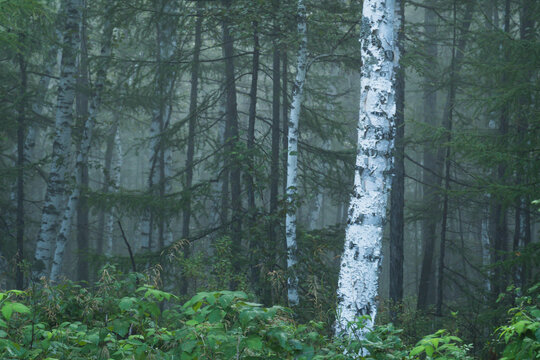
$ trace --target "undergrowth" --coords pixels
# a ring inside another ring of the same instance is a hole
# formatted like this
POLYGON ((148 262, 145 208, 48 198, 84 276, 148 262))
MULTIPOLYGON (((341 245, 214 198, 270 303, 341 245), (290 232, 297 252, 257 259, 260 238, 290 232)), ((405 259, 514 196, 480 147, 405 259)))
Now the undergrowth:
MULTIPOLYGON (((265 307, 251 301, 246 293, 238 291, 201 292, 182 305, 174 294, 159 290, 153 282, 139 274, 118 275, 113 267, 105 268, 100 281, 90 289, 68 281, 55 287, 44 284, 35 285, 26 291, 12 290, 0 293, 0 359, 29 359, 44 360, 65 359, 132 360, 153 359, 187 360, 192 359, 320 359, 473 359, 468 355, 470 347, 446 330, 440 330, 423 338, 414 347, 406 346, 400 337, 402 331, 390 324, 377 327, 360 337, 329 337, 324 322, 309 321, 301 325, 295 321, 291 310, 280 306, 265 307)), ((510 312, 511 317, 508 324, 497 329, 494 339, 500 344, 505 359, 539 359, 540 317, 538 297, 524 296, 510 312)), ((352 327, 361 328, 365 319, 359 319, 352 327)))

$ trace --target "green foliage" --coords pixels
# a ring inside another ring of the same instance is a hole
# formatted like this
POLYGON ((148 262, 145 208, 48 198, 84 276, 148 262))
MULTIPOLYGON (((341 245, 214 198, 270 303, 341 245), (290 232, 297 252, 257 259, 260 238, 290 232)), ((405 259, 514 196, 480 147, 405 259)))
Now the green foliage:
MULTIPOLYGON (((470 346, 446 330, 440 330, 423 338, 413 347, 409 347, 401 340, 402 332, 391 324, 379 326, 359 336, 330 338, 323 322, 310 321, 300 325, 293 320, 291 310, 280 306, 266 307, 249 301, 248 295, 241 291, 224 291, 200 292, 182 305, 177 297, 152 285, 138 285, 139 281, 152 282, 151 278, 138 274, 131 274, 121 280, 114 267, 106 267, 95 289, 89 290, 70 282, 53 287, 45 285, 24 291, 11 290, 0 294, 0 359, 115 359, 245 359, 384 360, 399 359, 404 360, 423 359, 460 360, 473 359, 469 354, 470 346)), ((503 359, 534 359, 539 357, 540 311, 537 306, 538 297, 534 298, 531 292, 518 300, 520 305, 509 310, 512 317, 509 323, 497 330, 497 338, 504 346, 503 359)), ((359 318, 351 327, 364 330, 365 318, 359 318)))
POLYGON ((422 359, 424 354, 426 359, 439 359, 443 360, 458 359, 473 359, 467 355, 470 346, 460 344, 463 342, 459 337, 453 336, 446 330, 442 329, 433 334, 427 336, 420 340, 416 346, 411 350, 410 355, 412 359, 422 359))
POLYGON ((535 294, 540 287, 540 282, 530 289, 528 295, 517 299, 519 305, 512 308, 508 311, 511 316, 509 323, 500 327, 497 329, 498 337, 498 341, 504 345, 503 356, 502 360, 540 359, 540 309, 538 305, 540 301, 540 294, 535 294))

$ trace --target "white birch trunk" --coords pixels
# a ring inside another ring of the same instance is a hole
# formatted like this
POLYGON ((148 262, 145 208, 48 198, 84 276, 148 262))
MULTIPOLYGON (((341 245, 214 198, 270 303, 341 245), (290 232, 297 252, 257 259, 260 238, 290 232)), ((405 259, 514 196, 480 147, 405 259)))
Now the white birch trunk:
POLYGON ((341 263, 338 288, 338 317, 336 323, 336 333, 350 336, 361 337, 373 327, 377 309, 378 281, 381 259, 381 245, 391 178, 393 137, 393 124, 396 111, 394 70, 398 63, 396 40, 394 21, 395 0, 364 0, 360 40, 362 61, 361 76, 360 110, 358 128, 358 142, 354 183, 354 189, 350 204, 348 223, 345 236, 345 245, 341 263), (347 324, 356 321, 358 317, 363 315, 370 316, 362 330, 354 326, 347 328, 347 324))
POLYGON ((48 274, 52 244, 56 237, 65 193, 65 175, 68 170, 73 116, 73 105, 75 97, 76 69, 76 55, 80 40, 78 28, 81 20, 80 0, 65 0, 63 7, 67 13, 63 37, 63 48, 60 69, 60 78, 58 88, 55 122, 55 134, 53 142, 53 150, 51 158, 51 166, 42 214, 41 223, 37 238, 35 256, 36 263, 42 266, 35 275, 42 278, 48 274))
MULTIPOLYGON (((90 149, 94 125, 101 103, 101 97, 106 78, 108 61, 98 72, 96 82, 96 88, 95 93, 91 100, 88 118, 85 123, 83 134, 76 160, 75 169, 75 181, 74 188, 71 193, 62 220, 60 230, 57 237, 55 250, 50 277, 50 281, 54 283, 58 281, 61 273, 64 257, 65 247, 70 235, 74 216, 80 199, 82 178, 84 165, 88 163, 88 156, 90 149)), ((104 32, 104 36, 102 48, 102 56, 109 57, 111 53, 112 28, 107 28, 104 32)), ((107 26, 111 26, 109 22, 107 26)))
POLYGON ((286 217, 287 268, 289 273, 288 280, 288 301, 290 306, 296 306, 299 302, 298 289, 298 279, 294 268, 297 262, 296 254, 297 250, 296 235, 297 220, 296 215, 297 188, 298 159, 298 126, 301 109, 302 98, 307 68, 307 36, 306 9, 303 0, 298 0, 298 8, 297 12, 298 18, 298 33, 300 37, 300 44, 297 57, 297 72, 293 90, 293 98, 291 106, 289 121, 287 159, 287 180, 286 191, 288 206, 286 217))
MULTIPOLYGON (((121 143, 120 132, 117 126, 114 141, 116 153, 114 158, 112 182, 111 186, 112 186, 114 192, 117 192, 120 186, 121 178, 121 170, 123 162, 122 144, 121 143)), ((106 240, 105 254, 107 257, 111 257, 113 253, 114 215, 116 209, 112 208, 108 214, 105 226, 106 240)))

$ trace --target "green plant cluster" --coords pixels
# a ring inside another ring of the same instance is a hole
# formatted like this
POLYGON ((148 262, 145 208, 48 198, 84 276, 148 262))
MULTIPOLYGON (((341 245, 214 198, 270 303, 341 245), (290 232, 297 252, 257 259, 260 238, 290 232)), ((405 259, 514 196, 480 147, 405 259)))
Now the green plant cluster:
MULTIPOLYGON (((92 290, 70 282, 55 286, 35 286, 25 291, 11 290, 0 294, 0 359, 36 359, 43 360, 66 359, 134 359, 182 359, 311 359, 316 360, 379 359, 383 360, 398 359, 470 359, 467 354, 469 347, 444 329, 425 337, 412 348, 408 348, 400 338, 401 331, 392 325, 378 326, 370 332, 354 338, 341 337, 329 338, 323 322, 311 321, 305 324, 297 324, 293 319, 291 310, 280 306, 266 307, 250 301, 249 296, 241 291, 200 292, 184 304, 180 304, 177 297, 152 285, 139 285, 142 280, 151 281, 138 274, 132 274, 120 281, 111 269, 105 269, 101 280, 92 290)), ((540 310, 530 304, 511 310, 514 315, 509 325, 499 328, 501 341, 506 345, 504 352, 506 359, 538 359, 540 327, 540 310)), ((358 319, 358 323, 350 326, 361 329, 365 319, 358 319)))
POLYGON ((504 348, 502 360, 517 360, 540 359, 540 283, 532 287, 525 296, 519 297, 516 301, 518 305, 510 309, 508 312, 511 316, 509 323, 498 328, 497 330, 499 342, 504 343, 504 348))

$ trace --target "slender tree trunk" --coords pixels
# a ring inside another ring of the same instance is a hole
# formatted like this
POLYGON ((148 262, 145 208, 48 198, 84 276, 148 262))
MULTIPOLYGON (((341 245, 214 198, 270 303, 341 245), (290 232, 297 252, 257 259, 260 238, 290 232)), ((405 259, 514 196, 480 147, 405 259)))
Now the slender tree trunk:
POLYGON ((297 260, 297 249, 296 234, 297 220, 296 216, 298 189, 297 179, 298 173, 298 144, 299 132, 298 128, 302 102, 303 90, 305 82, 307 67, 307 37, 306 8, 303 0, 298 0, 298 6, 297 15, 298 27, 297 31, 300 38, 300 44, 297 57, 297 72, 293 89, 291 109, 288 125, 287 172, 287 202, 286 225, 287 258, 288 280, 288 302, 290 306, 298 305, 299 301, 298 288, 298 278, 295 267, 297 260))
MULTIPOLYGON (((269 206, 270 218, 268 233, 270 255, 275 257, 276 266, 281 263, 283 246, 280 241, 279 221, 277 217, 280 174, 279 175, 280 148, 280 92, 281 88, 280 79, 280 61, 279 26, 275 17, 274 19, 273 32, 272 87, 272 114, 271 137, 271 154, 270 179, 270 202, 269 206)), ((273 9, 276 14, 279 12, 280 0, 273 0, 273 9)), ((273 293, 273 302, 279 302, 282 298, 282 294, 273 293)))
MULTIPOLYGON (((239 140, 238 119, 235 76, 234 67, 234 41, 229 30, 229 20, 225 14, 223 21, 223 51, 225 59, 226 101, 226 125, 228 129, 228 138, 226 139, 230 144, 230 149, 235 151, 239 140)), ((232 220, 231 232, 232 240, 232 253, 236 255, 233 261, 233 267, 236 273, 240 273, 242 260, 241 235, 241 189, 240 168, 239 159, 230 152, 226 155, 230 158, 230 174, 231 196, 232 220)), ((230 9, 231 0, 224 0, 226 7, 230 9)), ((236 288, 237 284, 233 282, 230 287, 236 288)))
POLYGON ((71 137, 73 117, 73 105, 75 97, 76 67, 76 55, 80 40, 78 28, 81 17, 80 0, 64 0, 63 7, 67 14, 63 34, 63 45, 55 120, 55 136, 53 142, 53 150, 51 158, 51 165, 43 209, 40 228, 37 237, 35 259, 38 269, 35 275, 39 277, 47 276, 51 257, 51 250, 53 242, 56 237, 61 213, 63 209, 62 205, 65 194, 65 177, 69 164, 69 155, 71 147, 71 137))
POLYGON ((16 285, 17 289, 22 290, 24 286, 23 259, 24 261, 24 186, 25 142, 26 113, 27 81, 27 65, 23 54, 19 53, 18 58, 20 74, 20 84, 18 104, 17 144, 17 191, 16 232, 17 252, 15 257, 16 263, 16 285))
MULTIPOLYGON (((480 235, 482 251, 482 267, 486 270, 491 263, 491 248, 489 230, 489 212, 485 211, 483 218, 481 219, 480 230, 480 235)), ((485 282, 485 289, 487 292, 491 292, 491 271, 487 269, 487 274, 485 282)))
MULTIPOLYGON (((404 256, 403 252, 404 240, 404 193, 405 189, 404 185, 405 181, 404 155, 405 151, 404 137, 405 129, 404 115, 405 81, 405 70, 401 67, 396 68, 396 120, 395 125, 396 129, 395 140, 394 169, 394 176, 392 180, 391 197, 390 224, 390 300, 396 305, 402 302, 403 298, 403 260, 404 256)), ((395 22, 400 25, 397 31, 397 46, 402 57, 404 50, 404 20, 404 0, 398 0, 397 12, 396 16, 399 20, 395 22)), ((396 313, 393 309, 391 313, 394 323, 396 320, 396 313)))
MULTIPOLYGON (((255 168, 255 160, 254 156, 255 144, 255 135, 257 96, 258 77, 259 67, 260 49, 258 27, 258 22, 253 21, 253 47, 252 74, 250 92, 250 101, 248 117, 248 130, 247 145, 249 168, 246 178, 248 198, 248 214, 250 221, 250 228, 255 225, 256 213, 255 190, 254 180, 255 168)), ((251 276, 251 283, 254 288, 260 289, 259 281, 260 277, 260 270, 258 264, 260 257, 260 248, 259 239, 252 236, 249 245, 250 250, 251 276)))
MULTIPOLYGON (((81 194, 81 188, 85 174, 85 168, 87 169, 88 156, 90 148, 95 121, 100 108, 102 98, 102 94, 106 79, 108 64, 106 63, 97 73, 95 89, 91 99, 88 117, 85 122, 78 153, 76 157, 75 172, 75 186, 69 198, 67 206, 64 213, 60 229, 57 239, 53 262, 51 270, 50 279, 53 283, 59 280, 63 264, 65 247, 71 233, 72 221, 80 200, 81 194)), ((104 30, 104 37, 102 41, 102 54, 110 55, 111 51, 112 31, 104 30)))
MULTIPOLYGON (((111 187, 114 192, 117 192, 120 186, 121 182, 121 170, 123 162, 123 157, 122 146, 119 129, 117 127, 114 134, 114 145, 116 156, 114 156, 114 162, 112 166, 112 173, 110 189, 111 187)), ((114 225, 115 215, 116 208, 112 208, 107 215, 105 227, 106 243, 105 251, 104 253, 107 257, 111 257, 113 254, 114 225)))
MULTIPOLYGON (((105 159, 103 169, 103 184, 100 191, 104 194, 108 194, 110 192, 112 176, 111 174, 116 135, 118 128, 118 122, 116 118, 110 128, 108 137, 106 142, 105 159)), ((96 251, 99 255, 104 254, 105 228, 105 218, 107 214, 107 211, 100 211, 98 218, 96 251)))
MULTIPOLYGON (((284 150, 288 148, 288 120, 289 107, 288 98, 288 62, 287 49, 284 47, 282 50, 282 69, 281 73, 282 83, 282 110, 283 138, 283 142, 282 146, 284 150)), ((283 194, 286 194, 287 190, 287 161, 288 155, 285 150, 283 153, 283 163, 282 168, 284 172, 283 179, 284 177, 283 186, 283 194)))
MULTIPOLYGON (((435 244, 436 220, 436 216, 426 216, 422 221, 422 228, 421 232, 422 238, 423 257, 420 275, 417 304, 417 309, 425 309, 428 303, 428 297, 429 289, 434 287, 434 276, 432 270, 435 244)), ((423 187, 423 198, 425 209, 429 209, 433 210, 438 209, 438 195, 435 190, 440 184, 440 178, 432 172, 436 172, 436 155, 431 144, 425 144, 423 154, 423 173, 422 177, 423 187)), ((424 90, 424 107, 423 112, 424 122, 430 126, 435 127, 437 123, 436 118, 437 94, 433 76, 429 76, 425 81, 424 90)), ((424 29, 427 39, 426 52, 429 59, 428 61, 432 63, 436 61, 438 52, 436 43, 432 38, 437 31, 436 20, 436 15, 433 10, 426 8, 424 15, 424 29)))
MULTIPOLYGON (((202 41, 201 37, 202 29, 202 12, 198 6, 195 28, 195 37, 192 64, 191 73, 191 83, 190 100, 188 126, 188 138, 186 164, 186 181, 185 186, 187 194, 186 206, 183 213, 183 219, 182 238, 188 240, 190 231, 191 210, 192 196, 191 191, 193 179, 193 165, 195 149, 195 131, 198 115, 198 92, 199 70, 199 58, 202 41)), ((181 293, 186 295, 188 288, 188 281, 186 277, 183 277, 181 287, 181 293)), ((183 249, 186 260, 190 254, 190 245, 186 244, 183 249)))
MULTIPOLYGON (((516 252, 522 247, 527 246, 531 241, 530 216, 530 211, 529 206, 531 197, 527 196, 519 196, 516 200, 515 223, 513 251, 516 252)), ((534 7, 534 0, 522 0, 522 7, 520 17, 520 38, 526 41, 530 41, 534 33, 534 19, 532 15, 534 7)), ((520 105, 517 122, 517 138, 520 148, 528 148, 525 142, 525 138, 529 127, 529 123, 526 110, 530 103, 530 97, 522 96, 519 102, 520 105)), ((516 286, 520 286, 523 288, 527 285, 528 271, 526 264, 521 264, 516 271, 515 278, 516 286)), ((528 171, 527 166, 519 167, 516 176, 516 183, 519 187, 526 180, 528 171)), ((523 83, 529 83, 532 76, 532 73, 526 73, 523 79, 523 83)), ((524 151, 520 158, 524 160, 528 158, 528 153, 524 151)))
MULTIPOLYGON (((89 272, 88 267, 89 231, 89 211, 85 192, 89 185, 88 165, 86 161, 81 165, 81 183, 76 185, 81 187, 81 195, 78 202, 76 211, 77 213, 77 235, 78 255, 77 268, 78 280, 88 280, 89 272)), ((83 12, 81 26, 80 30, 81 34, 81 52, 79 58, 79 75, 77 79, 76 112, 80 123, 83 124, 88 120, 88 92, 89 88, 88 73, 87 29, 86 19, 87 17, 87 9, 86 0, 82 0, 83 12)))
POLYGON ((354 184, 354 189, 350 204, 348 224, 345 235, 345 245, 341 263, 338 287, 338 318, 336 322, 336 333, 360 336, 373 327, 377 310, 378 280, 380 269, 383 228, 386 216, 387 197, 391 183, 390 177, 392 162, 394 124, 396 112, 395 93, 395 70, 399 62, 399 49, 395 44, 397 40, 395 21, 395 0, 364 0, 360 40, 362 61, 360 92, 360 113, 358 125, 358 143, 354 184), (348 327, 347 325, 361 315, 370 316, 365 328, 348 327))
MULTIPOLYGON (((491 257, 494 262, 494 279, 493 288, 494 292, 493 296, 496 298, 499 294, 505 290, 507 279, 505 271, 497 264, 505 260, 506 257, 504 253, 507 251, 508 231, 507 214, 508 208, 505 200, 500 196, 495 196, 494 201, 492 215, 494 246, 494 255, 491 257)), ((506 147, 509 127, 509 104, 505 103, 502 106, 499 121, 499 126, 500 146, 506 147)), ((505 0, 505 11, 503 29, 504 33, 509 33, 510 29, 510 0, 505 0)), ((502 161, 497 168, 497 180, 501 185, 506 183, 506 179, 507 165, 502 161)), ((509 51, 506 47, 502 47, 502 57, 504 61, 508 61, 509 51)), ((503 87, 508 84, 508 74, 503 73, 501 80, 503 87)))

